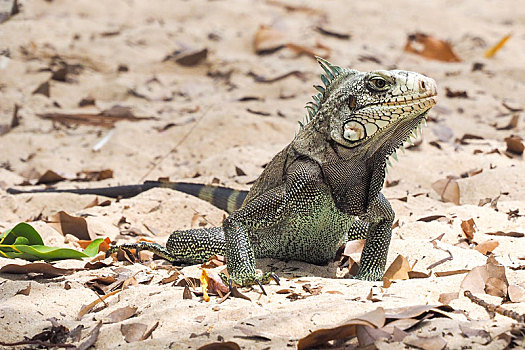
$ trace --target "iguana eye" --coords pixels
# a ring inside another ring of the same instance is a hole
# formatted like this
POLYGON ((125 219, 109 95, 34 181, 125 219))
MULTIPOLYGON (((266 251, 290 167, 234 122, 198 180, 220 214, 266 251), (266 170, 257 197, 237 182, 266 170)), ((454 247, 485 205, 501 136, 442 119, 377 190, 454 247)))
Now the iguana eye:
POLYGON ((380 91, 384 91, 387 86, 388 82, 384 79, 380 77, 374 77, 369 80, 369 85, 373 90, 380 91))

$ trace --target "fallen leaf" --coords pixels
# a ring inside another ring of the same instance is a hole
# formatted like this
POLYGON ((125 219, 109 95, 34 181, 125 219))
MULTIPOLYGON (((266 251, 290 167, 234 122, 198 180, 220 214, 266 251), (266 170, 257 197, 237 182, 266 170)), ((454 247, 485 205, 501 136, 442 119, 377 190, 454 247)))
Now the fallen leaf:
POLYGON ((286 46, 289 49, 295 52, 299 56, 304 54, 313 57, 323 57, 328 58, 331 52, 330 48, 326 46, 319 42, 317 42, 315 46, 311 47, 306 46, 293 43, 287 43, 286 46))
POLYGON ((191 66, 195 66, 206 60, 208 55, 208 51, 207 47, 202 49, 190 50, 179 51, 177 50, 163 59, 163 62, 168 61, 173 61, 182 66, 190 67, 191 66))
POLYGON ((522 141, 524 140, 519 136, 517 135, 511 135, 511 136, 504 139, 506 143, 507 148, 506 151, 517 155, 522 155, 524 151, 525 147, 522 141))
POLYGON ((461 227, 464 234, 468 241, 471 242, 474 238, 474 234, 476 231, 476 226, 474 220, 471 218, 469 219, 461 222, 461 227))
POLYGON ((496 124, 495 126, 496 130, 510 130, 516 128, 518 125, 520 115, 518 114, 514 114, 511 118, 511 119, 507 125, 499 127, 496 124))
POLYGON ((423 33, 416 33, 408 36, 404 49, 407 52, 413 53, 429 59, 432 59, 447 62, 461 62, 461 60, 454 52, 451 45, 447 42, 423 33))
POLYGON ((269 334, 257 331, 255 329, 246 327, 244 326, 235 326, 234 328, 239 330, 245 335, 241 336, 235 336, 237 337, 258 341, 271 341, 273 336, 269 334))
POLYGON ((358 325, 367 326, 375 328, 381 328, 385 323, 385 312, 383 308, 380 307, 375 310, 367 313, 359 317, 351 319, 334 328, 320 329, 312 332, 304 338, 299 339, 297 346, 297 350, 308 349, 321 346, 332 340, 343 339, 356 336, 356 329, 358 325))
POLYGON ((343 253, 343 255, 347 256, 351 256, 353 254, 361 254, 366 240, 365 239, 362 239, 358 240, 353 240, 346 242, 345 247, 343 253))
POLYGON ((208 344, 205 345, 198 348, 198 350, 241 350, 240 346, 237 343, 229 341, 231 342, 216 342, 208 344))
POLYGON ((459 293, 457 292, 451 292, 449 293, 441 293, 439 296, 438 301, 443 304, 448 305, 451 301, 456 299, 459 297, 459 293))
POLYGON ((309 284, 304 284, 302 287, 304 291, 308 293, 313 295, 317 295, 321 294, 322 286, 313 287, 309 284))
POLYGON ((47 170, 44 174, 39 177, 36 183, 37 184, 50 184, 58 182, 65 180, 65 177, 62 176, 55 172, 51 170, 47 170))
POLYGON ((510 38, 511 36, 511 34, 507 34, 495 45, 487 50, 485 53, 485 58, 492 58, 505 44, 510 38))
POLYGON ((521 302, 525 302, 525 289, 523 286, 517 285, 509 285, 508 288, 508 292, 509 300, 512 302, 516 303, 521 302))
POLYGON ((102 169, 104 170, 88 171, 82 171, 77 173, 77 178, 74 180, 79 181, 99 181, 110 178, 113 178, 113 170, 111 169, 102 169))
POLYGON ((439 350, 443 349, 447 346, 447 342, 443 338, 442 336, 438 335, 433 336, 429 337, 423 337, 418 335, 415 338, 403 341, 404 344, 415 347, 419 349, 428 350, 439 350))
POLYGON ((175 270, 171 275, 167 277, 162 279, 160 282, 162 284, 168 284, 166 283, 176 282, 181 274, 178 270, 175 270))
POLYGON ((475 248, 475 250, 479 251, 481 254, 486 255, 490 252, 491 253, 495 248, 499 246, 499 244, 497 241, 493 240, 488 240, 478 244, 475 248))
POLYGON ((490 232, 484 233, 488 235, 501 236, 512 237, 516 238, 520 238, 525 236, 525 234, 521 232, 510 231, 510 232, 497 231, 495 232, 490 232))
POLYGON ((63 211, 61 211, 54 215, 53 215, 48 223, 55 229, 63 235, 70 234, 76 237, 81 240, 90 240, 95 239, 94 235, 90 235, 88 230, 87 223, 86 219, 82 217, 75 217, 70 215, 63 211))
POLYGON ((333 30, 327 29, 320 26, 316 26, 318 27, 315 27, 315 30, 321 34, 325 35, 326 36, 334 37, 338 39, 347 40, 351 38, 350 34, 337 32, 333 30))
POLYGON ((438 272, 434 272, 435 276, 438 277, 444 277, 458 274, 462 274, 470 272, 472 270, 464 269, 460 269, 458 270, 442 271, 438 272))
POLYGON ((106 322, 104 323, 117 323, 127 319, 135 315, 136 311, 139 308, 135 307, 126 306, 115 310, 109 314, 105 317, 106 322))
POLYGON ((24 288, 19 290, 14 294, 17 295, 23 295, 28 296, 30 294, 31 288, 31 283, 30 283, 24 288))
POLYGON ((67 275, 71 274, 76 271, 73 269, 68 269, 58 268, 48 263, 42 263, 39 262, 35 263, 31 263, 22 265, 12 264, 8 264, 0 268, 0 273, 22 274, 35 273, 40 273, 48 277, 55 277, 67 275))
POLYGON ((102 322, 99 322, 91 331, 84 341, 75 348, 78 350, 86 350, 88 349, 96 343, 102 324, 102 322))
POLYGON ((420 218, 415 221, 429 222, 443 218, 447 218, 445 217, 447 216, 438 214, 436 215, 432 215, 420 218))
POLYGON ((381 339, 389 339, 391 335, 390 333, 385 331, 381 329, 377 329, 369 326, 357 325, 356 328, 356 334, 360 347, 364 347, 369 346, 373 344, 377 341, 381 339))
POLYGON ((77 316, 77 320, 80 320, 83 316, 91 311, 98 303, 102 302, 109 297, 122 291, 122 289, 118 289, 105 295, 98 298, 80 310, 77 316))
POLYGON ((418 271, 409 271, 408 273, 409 279, 430 278, 430 273, 426 273, 418 271))
POLYGON ((493 257, 489 257, 486 264, 484 265, 473 268, 465 277, 461 283, 460 289, 464 291, 469 291, 473 293, 486 293, 494 296, 505 297, 507 294, 507 290, 508 282, 505 273, 505 267, 499 264, 493 257))
MULTIPOLYGON (((183 299, 192 299, 193 295, 189 287, 187 285, 184 287, 183 294, 183 299)), ((207 299, 206 301, 208 301, 207 299)))
POLYGON ((443 202, 451 202, 457 205, 461 204, 460 203, 460 195, 459 186, 455 178, 449 178, 445 179, 442 179, 435 182, 431 185, 432 189, 433 189, 440 195, 443 202))
POLYGON ((150 329, 145 332, 144 333, 140 340, 145 340, 149 338, 158 326, 160 323, 158 320, 150 329))
POLYGON ((268 26, 262 25, 257 31, 254 38, 254 47, 255 53, 259 55, 268 54, 275 52, 281 49, 286 45, 286 41, 283 34, 279 31, 268 26))
POLYGON ((383 287, 388 288, 391 284, 391 280, 404 280, 409 279, 408 273, 411 269, 407 259, 401 255, 398 255, 396 258, 388 268, 385 273, 383 277, 383 287))
POLYGON ((142 323, 128 323, 126 324, 122 324, 120 328, 121 333, 124 337, 124 339, 127 343, 134 342, 142 340, 142 338, 147 329, 147 325, 142 323))
POLYGON ((210 257, 207 262, 201 265, 202 268, 212 269, 217 267, 226 265, 226 261, 224 256, 218 255, 214 255, 210 257))
POLYGON ((50 86, 49 81, 47 81, 42 83, 33 91, 32 95, 33 94, 41 94, 49 98, 50 96, 50 86))
POLYGON ((467 98, 469 97, 466 91, 462 90, 454 90, 454 91, 447 87, 445 87, 446 97, 451 98, 467 98))

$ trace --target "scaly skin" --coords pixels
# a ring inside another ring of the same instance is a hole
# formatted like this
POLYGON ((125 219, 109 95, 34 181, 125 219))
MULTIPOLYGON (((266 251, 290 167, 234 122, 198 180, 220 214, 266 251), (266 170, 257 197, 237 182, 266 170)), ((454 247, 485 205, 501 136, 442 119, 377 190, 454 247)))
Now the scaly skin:
POLYGON ((176 231, 169 237, 166 248, 145 243, 139 244, 142 248, 156 251, 169 260, 193 263, 203 262, 214 253, 226 256, 229 275, 238 285, 250 285, 262 280, 256 272, 255 258, 267 257, 288 260, 299 260, 317 264, 326 263, 333 259, 339 246, 347 240, 366 239, 357 278, 365 280, 380 280, 384 272, 395 213, 380 191, 384 182, 386 161, 413 133, 436 102, 436 84, 433 80, 417 73, 397 70, 364 73, 334 66, 324 60, 318 59, 326 73, 321 78, 327 87, 316 87, 321 93, 314 97, 315 103, 309 104, 309 118, 291 143, 275 156, 255 183, 240 208, 234 211, 225 220, 222 227, 176 231))
MULTIPOLYGON (((130 196, 153 187, 165 187, 179 190, 202 198, 231 213, 221 227, 176 231, 171 234, 165 247, 148 243, 124 244, 123 247, 151 250, 171 262, 202 263, 214 254, 226 255, 229 275, 235 283, 243 286, 266 281, 268 275, 258 276, 254 259, 266 257, 323 264, 333 259, 339 246, 347 240, 366 239, 357 278, 365 280, 380 280, 384 272, 391 235, 391 227, 395 215, 389 203, 381 193, 388 159, 416 130, 436 101, 436 84, 433 80, 417 73, 398 70, 364 72, 336 67, 322 59, 317 59, 325 72, 321 77, 325 87, 315 86, 320 93, 307 105, 308 117, 293 141, 274 157, 248 193, 241 191, 195 184, 152 182, 120 187, 130 196)), ((108 194, 113 196, 119 192, 119 188, 43 191, 108 194)), ((9 193, 22 193, 11 188, 9 193)))

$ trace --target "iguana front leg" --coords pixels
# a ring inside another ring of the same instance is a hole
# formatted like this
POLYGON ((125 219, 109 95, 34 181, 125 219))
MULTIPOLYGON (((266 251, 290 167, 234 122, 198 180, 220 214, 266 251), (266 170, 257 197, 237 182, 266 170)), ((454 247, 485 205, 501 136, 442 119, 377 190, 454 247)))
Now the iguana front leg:
POLYGON ((259 281, 266 282, 267 280, 256 274, 255 257, 252 244, 257 241, 257 231, 278 225, 284 220, 288 219, 292 213, 296 213, 313 205, 317 194, 321 193, 323 186, 318 166, 312 162, 304 161, 293 164, 289 169, 289 173, 284 184, 268 191, 251 200, 241 208, 225 219, 223 226, 226 242, 226 258, 229 275, 234 282, 240 285, 252 285, 259 281))
POLYGON ((368 222, 368 230, 365 245, 361 256, 360 267, 357 275, 355 278, 364 280, 373 281, 381 280, 384 274, 388 251, 392 233, 392 225, 395 214, 390 204, 383 194, 379 193, 378 197, 369 205, 369 209, 367 213, 359 218, 362 220, 368 222))

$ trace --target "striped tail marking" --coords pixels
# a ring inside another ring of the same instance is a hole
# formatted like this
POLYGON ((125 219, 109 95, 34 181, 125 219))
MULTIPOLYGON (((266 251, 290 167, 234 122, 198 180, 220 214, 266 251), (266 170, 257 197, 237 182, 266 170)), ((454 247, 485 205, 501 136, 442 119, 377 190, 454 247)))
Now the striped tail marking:
POLYGON ((160 187, 169 188, 191 195, 208 202, 220 209, 224 210, 230 214, 232 213, 241 207, 249 191, 241 191, 225 187, 206 185, 202 184, 175 182, 167 182, 161 184, 160 187))

